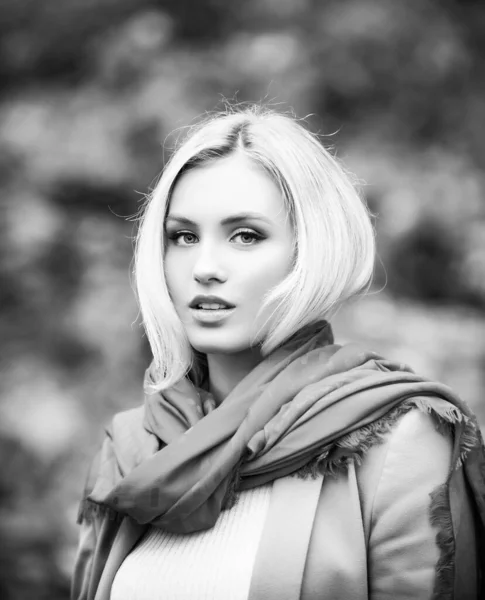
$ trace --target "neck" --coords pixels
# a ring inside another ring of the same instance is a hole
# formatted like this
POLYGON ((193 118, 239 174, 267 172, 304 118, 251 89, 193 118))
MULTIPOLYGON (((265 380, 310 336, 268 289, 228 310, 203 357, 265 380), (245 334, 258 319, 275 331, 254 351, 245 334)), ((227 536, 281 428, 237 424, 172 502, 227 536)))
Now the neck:
POLYGON ((214 398, 218 407, 236 386, 255 366, 261 362, 262 358, 259 347, 255 347, 242 352, 227 354, 207 354, 209 390, 214 398))

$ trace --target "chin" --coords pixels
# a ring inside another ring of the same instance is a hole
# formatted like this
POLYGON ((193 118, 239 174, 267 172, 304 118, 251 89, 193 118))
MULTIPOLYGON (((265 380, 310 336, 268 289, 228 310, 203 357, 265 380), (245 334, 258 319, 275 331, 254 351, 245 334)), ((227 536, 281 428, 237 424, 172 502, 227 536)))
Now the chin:
POLYGON ((202 330, 195 333, 192 331, 188 332, 189 341, 192 347, 199 352, 207 354, 231 354, 245 351, 249 349, 250 344, 246 336, 239 336, 236 338, 232 332, 230 333, 224 328, 202 330))

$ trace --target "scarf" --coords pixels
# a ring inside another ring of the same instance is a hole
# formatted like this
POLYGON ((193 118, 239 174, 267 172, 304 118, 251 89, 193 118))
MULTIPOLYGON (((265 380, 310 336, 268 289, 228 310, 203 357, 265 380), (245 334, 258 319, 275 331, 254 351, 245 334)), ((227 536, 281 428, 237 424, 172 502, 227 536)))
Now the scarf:
MULTIPOLYGON (((323 321, 304 328, 267 356, 241 380, 218 407, 214 407, 209 392, 185 377, 171 388, 155 394, 145 393, 144 410, 139 412, 139 424, 128 432, 114 419, 98 468, 90 475, 77 522, 97 511, 109 510, 114 515, 128 515, 141 524, 150 524, 172 532, 185 533, 212 528, 221 512, 232 505, 237 491, 252 488, 293 473, 308 473, 335 463, 335 451, 342 461, 363 453, 375 425, 387 417, 415 406, 432 413, 440 422, 453 430, 454 448, 450 474, 442 489, 437 510, 451 510, 447 490, 454 472, 461 466, 477 511, 478 538, 485 536, 485 450, 477 419, 468 406, 448 386, 420 377, 406 365, 386 359, 358 344, 336 345, 329 322, 323 321)), ((145 385, 153 380, 153 362, 145 373, 145 385)), ((450 541, 446 550, 449 558, 453 547, 450 541)), ((448 517, 441 520, 451 529, 448 517)))

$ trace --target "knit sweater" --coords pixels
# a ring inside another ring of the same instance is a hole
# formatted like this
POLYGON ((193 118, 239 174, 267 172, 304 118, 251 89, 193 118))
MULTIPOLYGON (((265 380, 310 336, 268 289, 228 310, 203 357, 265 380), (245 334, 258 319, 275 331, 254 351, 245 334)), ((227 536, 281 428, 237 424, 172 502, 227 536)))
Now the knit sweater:
MULTIPOLYGON (((436 431, 430 415, 414 410, 406 414, 386 437, 385 442, 370 449, 363 463, 357 470, 368 548, 368 565, 372 599, 387 600, 398 598, 430 598, 433 589, 434 571, 439 555, 436 539, 437 530, 429 523, 430 492, 446 478, 451 452, 451 441, 436 431)), ((222 512, 214 528, 191 534, 172 534, 156 528, 150 528, 119 568, 112 587, 111 600, 176 600, 189 598, 193 600, 247 600, 254 561, 268 511, 273 483, 262 486, 241 492, 238 503, 231 510, 222 512)), ((340 553, 338 544, 330 556, 320 558, 329 569, 340 553)), ((330 498, 336 482, 330 478, 323 486, 330 498)))
POLYGON ((200 600, 204 599, 247 600, 252 570, 270 499, 273 482, 262 486, 241 492, 237 503, 231 510, 223 511, 213 529, 187 534, 170 533, 158 528, 151 527, 131 554, 125 559, 114 580, 110 600, 200 600))

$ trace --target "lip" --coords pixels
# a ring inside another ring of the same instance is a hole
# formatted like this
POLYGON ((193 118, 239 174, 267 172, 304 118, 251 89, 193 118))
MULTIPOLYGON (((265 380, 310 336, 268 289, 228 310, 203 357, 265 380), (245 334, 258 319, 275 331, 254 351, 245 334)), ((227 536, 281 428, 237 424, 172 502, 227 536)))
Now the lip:
POLYGON ((229 317, 234 311, 235 307, 224 309, 198 309, 192 308, 190 309, 194 318, 199 321, 205 323, 216 323, 221 321, 229 317))
POLYGON ((197 304, 204 303, 217 303, 227 305, 230 309, 235 308, 233 304, 220 297, 213 295, 197 295, 192 300, 189 305, 190 308, 196 308, 197 304))

